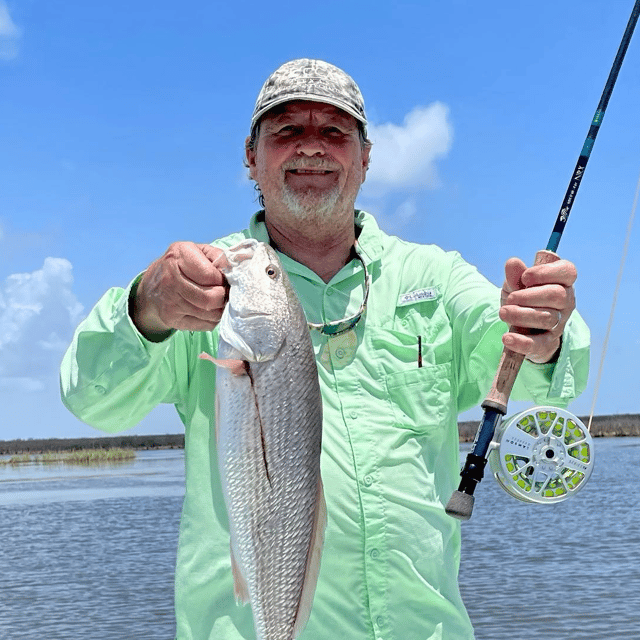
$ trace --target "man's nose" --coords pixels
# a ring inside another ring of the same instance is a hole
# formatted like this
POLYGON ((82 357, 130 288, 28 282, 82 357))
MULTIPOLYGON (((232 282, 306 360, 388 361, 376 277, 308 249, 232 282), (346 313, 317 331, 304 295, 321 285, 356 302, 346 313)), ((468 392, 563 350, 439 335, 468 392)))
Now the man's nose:
POLYGON ((325 152, 324 146, 315 134, 311 134, 304 137, 299 143, 296 150, 299 155, 304 155, 309 157, 321 155, 322 156, 325 152))

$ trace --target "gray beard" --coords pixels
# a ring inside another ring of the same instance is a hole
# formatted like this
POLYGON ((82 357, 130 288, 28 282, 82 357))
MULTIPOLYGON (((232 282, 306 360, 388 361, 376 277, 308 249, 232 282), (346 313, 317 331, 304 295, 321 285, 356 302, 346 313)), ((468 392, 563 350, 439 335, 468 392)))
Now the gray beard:
POLYGON ((299 221, 303 221, 309 223, 326 223, 330 218, 337 204, 340 197, 340 192, 337 184, 332 190, 321 195, 317 195, 310 191, 302 193, 295 192, 284 185, 282 191, 282 199, 293 218, 299 221))

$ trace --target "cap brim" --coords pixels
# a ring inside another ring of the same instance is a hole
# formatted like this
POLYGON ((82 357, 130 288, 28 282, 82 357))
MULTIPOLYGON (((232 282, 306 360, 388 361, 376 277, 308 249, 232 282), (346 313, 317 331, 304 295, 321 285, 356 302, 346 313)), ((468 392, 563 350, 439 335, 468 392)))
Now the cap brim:
POLYGON ((297 95, 284 97, 274 100, 254 114, 251 121, 251 131, 262 117, 262 116, 272 109, 279 105, 287 102, 300 101, 309 101, 332 105, 344 111, 366 126, 367 121, 364 117, 346 103, 339 100, 313 94, 299 94, 297 95))

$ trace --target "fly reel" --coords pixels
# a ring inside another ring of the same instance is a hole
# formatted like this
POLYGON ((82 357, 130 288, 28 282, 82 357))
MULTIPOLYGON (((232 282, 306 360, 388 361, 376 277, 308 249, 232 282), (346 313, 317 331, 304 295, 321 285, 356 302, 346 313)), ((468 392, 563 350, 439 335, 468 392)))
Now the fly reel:
POLYGON ((507 493, 524 502, 543 504, 564 501, 582 488, 590 477, 594 463, 594 449, 592 437, 583 423, 571 413, 555 407, 544 406, 531 408, 506 419, 496 430, 488 458, 491 469, 497 481, 507 493))

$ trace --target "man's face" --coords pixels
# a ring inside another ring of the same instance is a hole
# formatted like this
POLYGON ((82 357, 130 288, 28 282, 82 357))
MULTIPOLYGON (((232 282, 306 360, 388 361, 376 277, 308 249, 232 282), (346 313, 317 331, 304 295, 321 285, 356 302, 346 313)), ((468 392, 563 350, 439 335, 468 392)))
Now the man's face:
POLYGON ((362 147, 356 119, 333 105, 308 101, 293 101, 272 109, 261 120, 258 142, 254 150, 246 150, 251 178, 257 182, 263 195, 267 211, 287 211, 298 220, 324 219, 337 210, 352 210, 360 187, 364 181, 370 150, 362 147))

